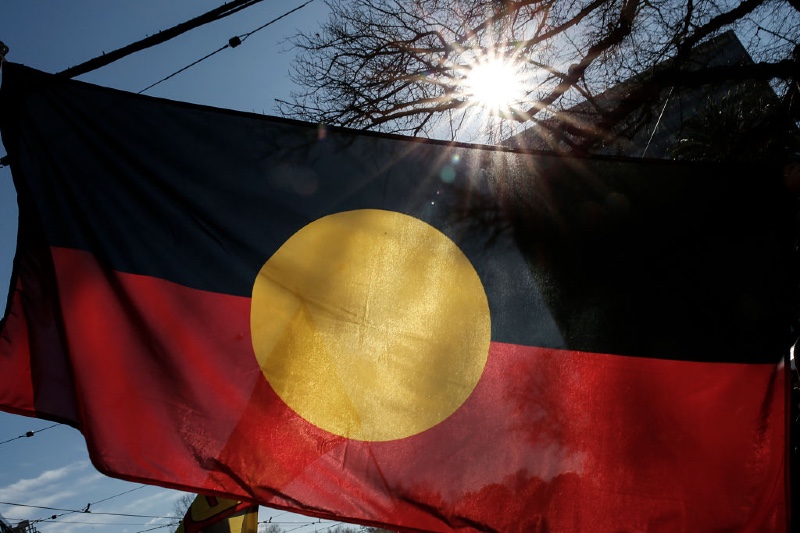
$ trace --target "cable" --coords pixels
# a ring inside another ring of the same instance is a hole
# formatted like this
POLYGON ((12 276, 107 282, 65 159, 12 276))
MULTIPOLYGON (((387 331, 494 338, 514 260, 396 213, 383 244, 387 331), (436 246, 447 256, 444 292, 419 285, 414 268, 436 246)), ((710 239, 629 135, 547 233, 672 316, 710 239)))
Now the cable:
POLYGON ((294 528, 286 530, 285 533, 289 533, 296 530, 301 528, 319 524, 322 522, 318 520, 319 521, 303 523, 294 528))
POLYGON ((339 526, 342 523, 335 523, 333 524, 320 530, 314 530, 321 532, 329 530, 339 526))
MULTIPOLYGON (((78 513, 83 514, 85 513, 98 515, 103 513, 89 511, 92 505, 96 505, 135 491, 146 487, 149 485, 140 485, 140 486, 129 489, 122 492, 94 502, 89 502, 86 507, 86 508, 80 511, 74 510, 76 511, 69 510, 60 514, 38 519, 31 520, 31 523, 37 523, 41 522, 54 521, 62 517, 78 513)), ((133 524, 137 526, 141 524, 133 524)))
POLYGON ((251 31, 246 33, 238 36, 242 42, 255 33, 286 17, 295 12, 303 8, 315 0, 307 0, 306 2, 295 8, 274 19, 259 27, 251 31))
POLYGON ((120 48, 59 72, 58 75, 71 78, 93 71, 134 53, 167 41, 190 30, 236 13, 264 0, 233 0, 201 15, 172 27, 120 48))
POLYGON ((150 89, 186 70, 195 65, 209 58, 225 49, 229 47, 229 44, 227 44, 212 52, 188 65, 174 72, 137 92, 137 94, 141 94, 150 89))
POLYGON ((641 158, 644 158, 651 143, 653 139, 657 129, 664 115, 666 108, 673 93, 675 87, 672 86, 669 93, 666 98, 663 107, 655 125, 646 145, 642 153, 641 158))
MULTIPOLYGON (((24 507, 48 510, 57 511, 63 511, 69 513, 84 513, 85 510, 68 509, 34 505, 10 502, 0 501, 0 504, 19 507, 24 507)), ((100 512, 90 512, 94 515, 117 516, 141 518, 162 519, 166 519, 175 520, 174 516, 169 517, 161 516, 120 513, 100 512)))
MULTIPOLYGON (((147 526, 151 524, 148 522, 139 522, 135 523, 127 522, 113 522, 93 521, 73 520, 61 521, 62 524, 71 524, 111 526, 147 526)), ((24 520, 28 520, 30 524, 41 523, 52 523, 58 520, 49 517, 47 518, 32 520, 25 518, 16 518, 5 516, 6 520, 13 522, 20 522, 24 520)))
POLYGON ((178 524, 166 524, 164 525, 158 526, 151 528, 137 531, 136 533, 143 533, 156 530, 158 529, 162 529, 168 527, 173 527, 177 525, 178 524))
MULTIPOLYGON (((130 489, 126 490, 120 493, 92 502, 87 503, 86 508, 82 510, 77 512, 81 513, 102 514, 100 513, 90 511, 91 506, 96 505, 135 491, 139 490, 148 486, 149 485, 141 485, 130 489)), ((69 515, 75 511, 72 511, 58 515, 59 517, 69 515)), ((55 514, 54 516, 47 519, 54 520, 55 514)))
POLYGON ((147 485, 141 485, 139 486, 114 495, 94 502, 91 502, 90 505, 95 505, 115 498, 144 488, 149 486, 147 485))
POLYGON ((26 433, 10 439, 0 442, 0 445, 6 444, 19 439, 32 437, 36 434, 60 425, 62 425, 58 423, 36 430, 26 432, 26 433))
POLYGON ((302 4, 273 19, 259 27, 249 32, 235 36, 229 39, 228 43, 210 53, 161 79, 139 91, 137 94, 141 94, 167 80, 185 71, 203 61, 213 56, 227 48, 234 48, 240 45, 248 38, 255 33, 273 24, 312 3, 315 0, 308 0, 302 4))

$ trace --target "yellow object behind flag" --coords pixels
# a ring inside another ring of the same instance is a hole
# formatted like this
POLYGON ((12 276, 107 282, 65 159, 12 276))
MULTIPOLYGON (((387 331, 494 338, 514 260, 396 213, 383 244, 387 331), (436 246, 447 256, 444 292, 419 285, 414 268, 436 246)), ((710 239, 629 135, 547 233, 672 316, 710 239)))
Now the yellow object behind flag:
POLYGON ((198 494, 175 533, 257 533, 258 517, 258 506, 249 503, 203 495, 198 494))

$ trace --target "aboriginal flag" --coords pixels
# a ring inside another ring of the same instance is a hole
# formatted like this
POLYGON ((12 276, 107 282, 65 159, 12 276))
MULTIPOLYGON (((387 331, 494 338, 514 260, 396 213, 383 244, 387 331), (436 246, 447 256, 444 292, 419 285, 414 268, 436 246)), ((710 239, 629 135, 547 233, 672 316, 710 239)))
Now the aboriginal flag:
POLYGON ((198 495, 190 506, 175 533, 258 533, 258 506, 243 502, 210 496, 198 495))
POLYGON ((794 205, 777 167, 575 158, 355 132, 123 93, 5 64, 2 92, 2 131, 20 203, 19 239, 9 303, 0 334, 0 405, 12 412, 72 423, 84 433, 95 467, 113 476, 406 531, 784 531, 788 528, 787 449, 788 352, 794 305, 794 205))

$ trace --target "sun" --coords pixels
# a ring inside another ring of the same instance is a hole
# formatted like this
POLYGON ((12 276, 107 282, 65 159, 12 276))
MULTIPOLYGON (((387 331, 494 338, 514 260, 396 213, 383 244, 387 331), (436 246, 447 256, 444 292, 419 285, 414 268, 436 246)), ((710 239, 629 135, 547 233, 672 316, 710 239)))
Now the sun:
POLYGON ((519 66, 513 62, 502 58, 492 58, 487 60, 477 61, 471 66, 461 83, 460 92, 466 100, 494 112, 507 111, 515 107, 524 97, 525 93, 519 66))

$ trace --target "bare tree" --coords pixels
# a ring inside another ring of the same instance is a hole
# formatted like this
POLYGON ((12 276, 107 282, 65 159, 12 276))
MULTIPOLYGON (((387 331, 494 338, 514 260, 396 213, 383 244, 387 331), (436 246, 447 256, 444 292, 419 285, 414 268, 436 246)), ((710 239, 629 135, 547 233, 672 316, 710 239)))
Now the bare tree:
POLYGON ((179 521, 183 519, 194 501, 195 495, 184 493, 174 502, 173 509, 173 514, 179 521))
POLYGON ((283 115, 324 123, 407 134, 446 137, 473 133, 480 138, 503 138, 516 128, 537 125, 569 132, 575 148, 609 135, 637 109, 670 87, 689 87, 725 81, 762 80, 772 83, 790 110, 798 114, 797 89, 800 56, 800 0, 333 0, 329 0, 330 16, 316 32, 297 35, 292 42, 300 50, 292 73, 301 90, 278 106, 283 115), (514 68, 524 90, 507 103, 486 111, 468 90, 468 80, 480 64, 501 60, 514 68), (689 65, 693 50, 713 37, 734 29, 754 60, 746 64, 696 68, 689 65), (597 106, 597 118, 587 125, 562 114, 580 101, 592 104, 599 94, 627 79, 629 95, 610 106, 597 106))

